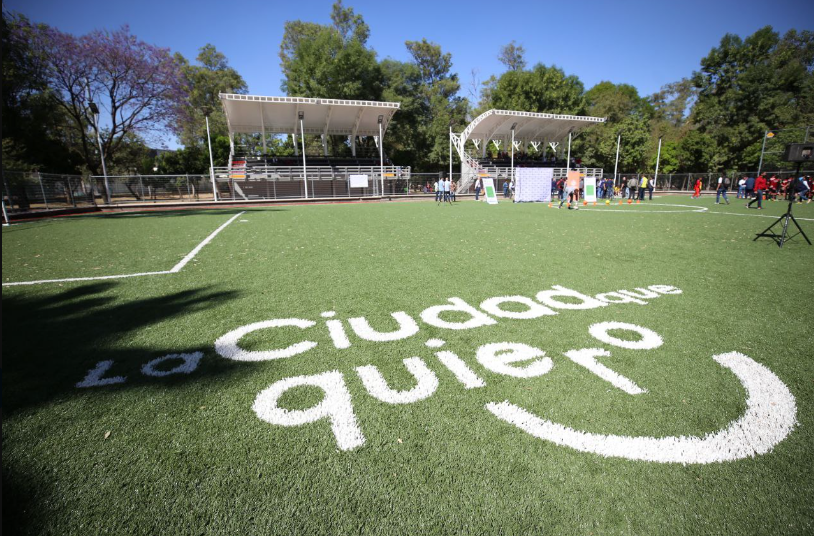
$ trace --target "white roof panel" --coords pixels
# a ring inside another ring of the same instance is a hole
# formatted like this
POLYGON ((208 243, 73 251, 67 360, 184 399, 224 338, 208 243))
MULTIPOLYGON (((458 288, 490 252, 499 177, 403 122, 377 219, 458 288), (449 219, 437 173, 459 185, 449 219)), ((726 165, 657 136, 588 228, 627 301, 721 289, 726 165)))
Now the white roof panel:
POLYGON ((506 140, 511 139, 511 130, 514 125, 516 141, 557 141, 567 136, 569 132, 593 124, 605 122, 605 118, 583 116, 528 112, 492 109, 480 115, 467 126, 463 133, 463 139, 506 140))
POLYGON ((300 128, 298 113, 304 112, 304 133, 311 134, 379 136, 378 117, 382 115, 382 132, 385 132, 393 115, 400 108, 400 103, 333 99, 263 96, 231 94, 219 94, 226 115, 230 133, 258 133, 299 134, 300 128))

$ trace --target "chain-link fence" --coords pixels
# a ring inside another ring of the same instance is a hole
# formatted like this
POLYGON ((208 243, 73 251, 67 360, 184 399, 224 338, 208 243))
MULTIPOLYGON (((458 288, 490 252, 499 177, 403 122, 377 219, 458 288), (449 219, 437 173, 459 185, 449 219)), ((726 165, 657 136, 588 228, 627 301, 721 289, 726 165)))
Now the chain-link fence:
POLYGON ((102 192, 97 189, 90 178, 77 175, 70 175, 5 171, 3 171, 2 191, 3 199, 8 211, 21 212, 95 206, 96 198, 101 196, 102 192))
MULTIPOLYGON (((209 174, 138 175, 100 177, 9 171, 3 170, 2 194, 7 210, 14 213, 97 206, 107 204, 108 190, 111 203, 115 205, 154 203, 214 202, 213 181, 209 174)), ((329 167, 316 167, 307 169, 307 175, 303 175, 300 168, 291 168, 287 173, 271 167, 269 173, 216 173, 215 184, 218 201, 244 201, 274 199, 280 200, 376 197, 434 196, 435 182, 449 174, 445 172, 429 173, 410 173, 409 168, 385 167, 383 180, 380 168, 339 170, 329 167), (368 175, 368 187, 352 187, 349 176, 356 173, 368 175)), ((720 173, 689 173, 685 174, 659 174, 655 189, 660 192, 692 192, 697 179, 701 178, 703 190, 715 190, 720 173)), ((502 191, 503 183, 510 181, 510 171, 507 167, 505 173, 496 173, 494 177, 497 191, 502 191)), ((651 174, 631 173, 618 173, 616 179, 617 187, 625 179, 641 180, 643 174, 652 179, 651 174)), ((764 176, 768 178, 775 176, 781 180, 794 178, 795 171, 765 171, 764 176)), ((756 171, 730 175, 730 190, 736 191, 738 180, 743 177, 757 177, 756 171)), ((453 173, 452 181, 460 183, 461 173, 453 173)), ((474 194, 474 185, 459 194, 474 194)))

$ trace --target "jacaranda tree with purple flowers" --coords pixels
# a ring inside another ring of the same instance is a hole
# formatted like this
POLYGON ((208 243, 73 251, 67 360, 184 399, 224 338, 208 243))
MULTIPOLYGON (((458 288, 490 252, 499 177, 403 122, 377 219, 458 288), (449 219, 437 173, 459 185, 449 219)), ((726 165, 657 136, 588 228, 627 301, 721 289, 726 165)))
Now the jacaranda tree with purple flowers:
POLYGON ((79 37, 45 26, 28 26, 26 33, 20 32, 18 38, 30 38, 30 43, 47 62, 45 73, 52 96, 67 114, 79 138, 78 149, 89 170, 96 175, 102 172, 90 105, 91 101, 96 103, 100 110, 99 122, 104 153, 107 162, 115 163, 117 155, 134 136, 151 141, 160 139, 167 130, 177 132, 177 114, 188 98, 188 92, 177 61, 168 50, 138 40, 126 26, 116 31, 95 31, 79 37))

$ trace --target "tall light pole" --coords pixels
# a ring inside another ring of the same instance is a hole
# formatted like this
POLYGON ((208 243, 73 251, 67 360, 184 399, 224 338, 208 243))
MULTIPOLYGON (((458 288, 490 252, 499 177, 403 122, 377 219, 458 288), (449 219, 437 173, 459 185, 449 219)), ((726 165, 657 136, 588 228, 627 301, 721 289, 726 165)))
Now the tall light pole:
POLYGON ((658 150, 657 155, 657 159, 654 178, 653 181, 653 185, 655 189, 658 174, 660 159, 660 154, 662 143, 662 137, 660 137, 659 140, 658 150))
POLYGON ((218 200, 217 189, 216 184, 214 170, 213 158, 211 146, 211 141, 209 124, 208 117, 211 112, 210 108, 205 108, 204 111, 206 124, 208 147, 209 151, 210 167, 210 177, 213 189, 213 198, 216 203, 218 200))
POLYGON ((616 157, 615 161, 614 174, 614 183, 613 181, 614 186, 616 185, 617 177, 618 164, 620 148, 621 134, 618 135, 617 144, 616 157))
POLYGON ((303 168, 303 174, 305 197, 307 200, 308 196, 307 176, 306 157, 305 152, 304 129, 304 112, 299 110, 298 114, 298 118, 300 123, 301 139, 302 148, 303 168))
POLYGON ((111 197, 106 168, 104 153, 98 125, 98 119, 100 112, 98 107, 95 102, 93 102, 89 87, 88 85, 89 107, 94 119, 94 124, 100 155, 105 187, 106 201, 107 205, 111 204, 111 197))
POLYGON ((383 139, 382 135, 383 123, 383 115, 378 115, 379 141, 380 163, 381 194, 384 197, 384 182, 383 159, 383 139))

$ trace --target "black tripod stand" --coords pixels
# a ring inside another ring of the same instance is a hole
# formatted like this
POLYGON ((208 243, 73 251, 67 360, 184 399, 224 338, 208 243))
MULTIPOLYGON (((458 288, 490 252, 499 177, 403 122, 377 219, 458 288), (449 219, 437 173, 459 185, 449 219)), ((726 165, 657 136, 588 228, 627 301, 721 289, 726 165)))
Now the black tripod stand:
MULTIPOLYGON (((792 214, 792 209, 795 197, 794 191, 789 192, 789 202, 787 212, 762 232, 756 235, 754 241, 762 237, 768 237, 773 239, 782 248, 785 242, 798 235, 802 235, 808 244, 812 246, 812 242, 808 238, 792 214), (793 222, 799 232, 791 236, 787 236, 789 221, 793 222), (782 233, 780 234, 771 231, 774 226, 782 223, 782 233)), ((801 166, 798 164, 794 182, 789 185, 790 188, 798 179, 801 166)))

